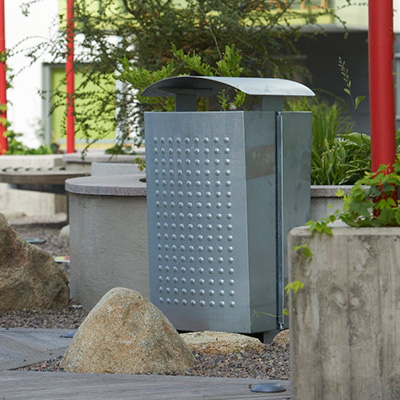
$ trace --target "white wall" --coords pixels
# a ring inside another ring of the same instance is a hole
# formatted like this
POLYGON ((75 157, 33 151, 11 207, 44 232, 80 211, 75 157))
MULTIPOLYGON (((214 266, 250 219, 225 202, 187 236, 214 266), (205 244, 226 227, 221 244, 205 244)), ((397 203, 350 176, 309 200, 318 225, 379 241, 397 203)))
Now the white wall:
POLYGON ((41 118, 41 99, 37 91, 41 89, 41 61, 37 62, 33 65, 29 67, 29 60, 24 54, 23 50, 27 50, 31 46, 51 37, 51 32, 55 30, 54 24, 58 15, 58 0, 40 0, 30 7, 30 12, 28 16, 24 16, 21 9, 21 5, 27 2, 24 0, 5 0, 5 17, 6 39, 6 48, 11 49, 18 45, 17 49, 22 51, 11 56, 8 60, 8 66, 13 69, 13 73, 17 73, 13 83, 13 88, 8 90, 7 94, 9 102, 8 118, 12 125, 12 129, 16 131, 24 134, 23 141, 30 146, 37 146, 40 142, 35 138, 34 130, 41 118), (28 36, 30 39, 24 41, 28 36))
POLYGON ((394 31, 396 34, 400 34, 400 0, 393 0, 394 14, 394 31))

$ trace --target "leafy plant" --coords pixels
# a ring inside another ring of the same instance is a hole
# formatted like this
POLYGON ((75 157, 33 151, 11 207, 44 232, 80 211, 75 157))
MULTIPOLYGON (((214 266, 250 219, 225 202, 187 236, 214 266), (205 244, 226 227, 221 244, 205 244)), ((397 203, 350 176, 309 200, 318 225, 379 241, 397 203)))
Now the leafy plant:
MULTIPOLYGON (((175 58, 169 61, 160 69, 152 72, 145 68, 139 68, 131 65, 126 58, 122 60, 123 70, 119 75, 119 79, 124 82, 130 84, 138 90, 135 96, 136 103, 145 109, 150 109, 153 111, 172 111, 175 109, 173 97, 143 97, 140 94, 146 87, 158 81, 169 77, 176 76, 177 72, 176 67, 176 61, 182 62, 181 69, 184 75, 192 73, 208 76, 240 76, 244 68, 240 66, 242 58, 239 52, 233 47, 227 45, 220 61, 213 67, 202 59, 202 57, 193 52, 186 54, 180 48, 179 51, 173 43, 171 52, 175 58)), ((222 90, 218 96, 219 104, 223 110, 236 109, 242 107, 245 101, 245 94, 239 91, 235 91, 235 95, 232 100, 229 95, 229 90, 222 90)), ((202 99, 202 109, 208 109, 208 104, 206 104, 206 100, 202 99)))
MULTIPOLYGON (((335 101, 329 104, 327 100, 310 99, 305 98, 287 103, 291 111, 310 110, 313 114, 311 183, 318 185, 350 185, 363 177, 366 172, 370 170, 371 161, 370 152, 370 137, 362 133, 354 132, 352 122, 345 114, 345 109, 342 102, 335 101)), ((359 96, 354 99, 352 93, 352 86, 349 71, 343 59, 339 57, 339 69, 345 85, 344 92, 348 94, 356 111, 366 96, 359 96)), ((396 132, 399 138, 400 132, 396 132)))
MULTIPOLYGON (((296 246, 293 248, 294 252, 298 254, 298 261, 296 269, 296 274, 298 277, 300 269, 304 263, 312 258, 313 254, 310 249, 307 242, 307 244, 296 246)), ((297 280, 288 283, 285 287, 286 295, 289 295, 292 290, 295 295, 300 290, 304 288, 304 283, 297 279, 297 280)), ((283 313, 284 315, 288 315, 288 310, 284 308, 283 313)))
MULTIPOLYGON (((179 50, 172 44, 171 52, 175 58, 169 61, 160 69, 152 72, 145 68, 138 68, 131 64, 128 59, 124 58, 121 62, 123 69, 119 75, 118 79, 135 87, 134 102, 144 110, 161 111, 173 111, 175 106, 173 97, 145 97, 141 96, 141 92, 150 85, 158 81, 169 77, 176 76, 176 62, 182 62, 181 69, 185 74, 196 73, 200 75, 215 76, 239 76, 243 70, 241 63, 242 58, 239 51, 233 47, 227 45, 220 61, 213 67, 209 64, 203 61, 202 57, 193 52, 186 54, 181 50, 179 50)), ((222 110, 235 109, 240 109, 244 104, 246 97, 243 92, 235 90, 233 98, 230 97, 230 90, 226 89, 221 91, 218 95, 219 104, 222 110)), ((112 154, 135 154, 133 147, 124 145, 124 137, 117 144, 106 151, 112 154)), ((208 99, 202 98, 198 100, 200 110, 208 110, 209 106, 208 99)), ((143 169, 145 168, 144 160, 140 159, 139 167, 143 169)))
MULTIPOLYGON (((308 12, 291 8, 297 0, 275 1, 249 0, 196 0, 176 1, 154 0, 75 0, 75 29, 79 47, 75 53, 75 68, 82 72, 83 80, 76 88, 76 102, 84 101, 84 107, 76 107, 76 133, 85 137, 89 143, 117 128, 123 141, 135 135, 140 143, 143 136, 142 119, 143 107, 136 103, 135 91, 139 88, 129 84, 123 88, 105 84, 110 75, 122 73, 127 65, 119 60, 126 58, 130 68, 144 69, 150 72, 148 79, 152 80, 154 71, 159 71, 175 58, 171 48, 171 42, 186 55, 190 53, 202 56, 202 62, 221 70, 222 74, 229 72, 222 60, 223 49, 229 46, 239 51, 242 57, 241 76, 263 76, 289 78, 296 72, 304 73, 304 68, 296 64, 294 55, 298 54, 297 45, 299 39, 304 36, 315 36, 323 31, 319 30, 309 34, 305 28, 309 25, 315 26, 318 16, 332 15, 340 21, 333 9, 321 8, 308 12), (88 90, 94 84, 97 90, 88 90), (104 129, 98 130, 99 124, 104 129)), ((28 50, 27 55, 34 62, 44 53, 52 56, 52 61, 58 63, 65 59, 65 21, 61 15, 61 29, 56 30, 56 36, 28 50)), ((54 109, 65 105, 64 81, 54 92, 54 109)), ((183 74, 184 58, 174 62, 174 74, 183 74)), ((28 16, 30 7, 34 7, 35 0, 29 0, 22 11, 28 16)), ((21 48, 14 48, 10 53, 18 52, 21 48)), ((222 103, 227 106, 222 96, 222 103)))
POLYGON ((369 172, 355 183, 351 189, 349 195, 346 195, 344 191, 340 189, 336 192, 337 196, 343 198, 343 210, 337 210, 334 214, 316 221, 309 221, 306 225, 310 227, 311 232, 325 232, 332 235, 329 224, 338 220, 342 221, 348 225, 354 227, 371 227, 400 226, 400 204, 397 198, 397 191, 400 184, 400 155, 392 166, 382 164, 376 172, 369 172))
MULTIPOLYGON (((225 47, 225 51, 220 60, 216 62, 216 67, 213 67, 202 60, 201 56, 197 55, 194 53, 185 54, 183 50, 179 50, 172 44, 172 54, 177 58, 184 62, 184 68, 204 76, 215 76, 238 77, 242 75, 245 69, 241 66, 242 58, 240 52, 235 49, 234 45, 225 47)), ((231 109, 238 109, 242 107, 246 98, 245 94, 241 91, 235 90, 235 95, 232 101, 229 95, 229 89, 223 89, 218 95, 218 101, 224 111, 231 109)))
POLYGON ((311 168, 311 183, 315 185, 339 185, 352 184, 364 175, 370 168, 370 139, 368 135, 356 132, 352 132, 352 124, 349 118, 345 116, 345 108, 337 101, 330 103, 326 100, 302 98, 287 102, 287 108, 291 111, 310 110, 313 115, 312 129, 311 168))
POLYGON ((352 188, 348 197, 341 190, 337 194, 344 199, 343 211, 334 215, 347 224, 354 227, 372 227, 395 226, 400 226, 400 210, 399 203, 397 199, 397 187, 400 186, 400 160, 399 158, 393 166, 393 170, 387 166, 381 166, 376 173, 367 173, 365 177, 359 180, 352 188))
POLYGON ((54 154, 56 149, 51 146, 47 145, 42 145, 37 148, 31 148, 23 144, 18 138, 22 137, 22 134, 13 132, 12 130, 6 130, 5 135, 6 139, 7 137, 8 149, 5 154, 8 155, 37 155, 54 154))
POLYGON ((350 97, 354 107, 357 111, 357 109, 361 103, 365 98, 365 96, 357 96, 354 100, 351 90, 351 81, 349 73, 349 71, 345 65, 345 61, 340 58, 342 57, 339 57, 338 65, 344 81, 346 86, 344 89, 345 93, 347 93, 350 97))
MULTIPOLYGON (((306 223, 312 234, 317 233, 333 234, 330 225, 335 221, 340 220, 352 227, 396 227, 400 226, 400 202, 397 197, 397 192, 400 185, 400 155, 392 166, 388 165, 381 165, 377 172, 369 172, 355 183, 348 196, 341 188, 337 192, 337 196, 343 198, 343 208, 328 216, 317 221, 311 220, 306 223)), ((297 270, 301 267, 305 259, 309 259, 313 255, 309 247, 309 241, 302 245, 293 247, 294 252, 300 252, 299 263, 298 261, 297 270)), ((285 288, 288 295, 292 291, 295 293, 304 288, 304 283, 298 280, 289 283, 285 288)))

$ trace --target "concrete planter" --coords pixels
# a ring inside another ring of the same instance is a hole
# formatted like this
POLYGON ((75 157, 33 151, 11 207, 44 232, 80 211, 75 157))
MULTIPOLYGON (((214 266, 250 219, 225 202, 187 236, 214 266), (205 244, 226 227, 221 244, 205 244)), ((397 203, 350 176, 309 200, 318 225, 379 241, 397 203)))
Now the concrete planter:
POLYGON ((310 212, 309 219, 316 220, 327 216, 331 214, 338 209, 342 209, 343 200, 335 195, 338 189, 344 190, 347 195, 353 186, 321 185, 311 185, 311 193, 310 212))
POLYGON ((70 221, 70 251, 71 267, 70 276, 71 296, 79 300, 84 307, 89 310, 94 307, 104 294, 113 288, 120 286, 135 289, 148 298, 149 293, 148 249, 147 242, 147 214, 145 184, 140 180, 145 175, 114 175, 110 176, 94 176, 67 180, 66 189, 69 193, 70 221))
POLYGON ((394 400, 400 398, 400 292, 398 283, 400 279, 400 228, 333 228, 333 236, 315 234, 312 238, 307 228, 294 228, 289 235, 289 249, 296 245, 307 244, 315 256, 308 262, 300 262, 299 255, 289 250, 290 281, 299 280, 305 284, 304 288, 290 298, 290 322, 293 400, 334 400, 341 399, 364 400, 394 400))

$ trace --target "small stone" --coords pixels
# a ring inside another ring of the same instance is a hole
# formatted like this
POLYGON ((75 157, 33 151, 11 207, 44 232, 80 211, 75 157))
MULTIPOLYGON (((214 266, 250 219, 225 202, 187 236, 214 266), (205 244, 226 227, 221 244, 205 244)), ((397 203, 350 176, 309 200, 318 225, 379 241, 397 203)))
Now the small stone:
POLYGON ((91 311, 76 333, 62 361, 62 367, 69 372, 94 373, 156 374, 181 372, 195 365, 195 358, 182 339, 168 320, 150 301, 131 289, 121 288, 114 288, 105 295, 91 311))
POLYGON ((282 330, 274 337, 273 342, 273 343, 282 344, 289 344, 289 330, 282 330))
POLYGON ((233 333, 210 331, 205 331, 180 334, 187 345, 192 351, 207 354, 223 354, 238 353, 252 351, 259 352, 264 350, 264 345, 258 339, 244 335, 233 333))
POLYGON ((0 213, 0 314, 11 311, 35 308, 56 310, 64 308, 68 305, 69 297, 69 281, 66 272, 56 263, 51 255, 45 251, 28 243, 17 234, 8 224, 4 215, 0 213))
POLYGON ((70 236, 70 225, 65 225, 67 226, 62 227, 60 231, 59 236, 61 238, 69 238, 70 236))

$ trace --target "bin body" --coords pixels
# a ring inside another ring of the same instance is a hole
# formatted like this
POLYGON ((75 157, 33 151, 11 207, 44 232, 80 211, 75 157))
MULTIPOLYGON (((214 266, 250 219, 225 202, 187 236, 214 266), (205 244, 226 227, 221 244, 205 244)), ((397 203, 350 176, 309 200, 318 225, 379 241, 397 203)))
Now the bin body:
POLYGON ((290 228, 306 223, 308 217, 310 198, 311 113, 279 113, 268 111, 250 112, 234 111, 230 112, 190 112, 146 113, 145 120, 150 283, 150 299, 170 320, 177 330, 218 330, 243 333, 264 332, 276 329, 282 288, 277 283, 280 275, 286 276, 284 257, 286 241, 279 245, 279 234, 285 239, 290 228), (277 267, 277 260, 283 256, 281 273, 277 267))

